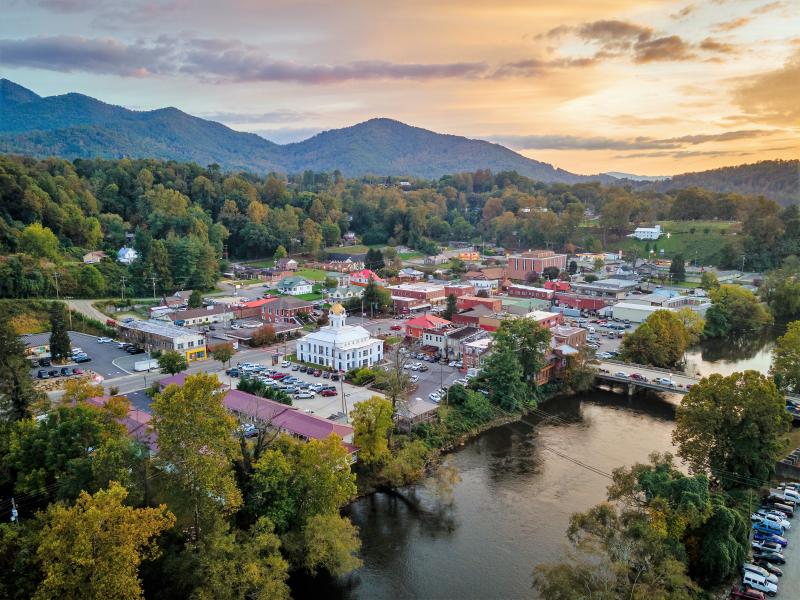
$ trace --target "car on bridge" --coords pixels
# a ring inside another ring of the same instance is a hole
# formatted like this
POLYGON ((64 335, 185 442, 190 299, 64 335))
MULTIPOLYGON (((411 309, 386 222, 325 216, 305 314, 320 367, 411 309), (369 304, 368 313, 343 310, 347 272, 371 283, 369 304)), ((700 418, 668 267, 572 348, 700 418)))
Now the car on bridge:
POLYGON ((628 374, 624 372, 620 371, 614 373, 614 377, 624 378, 628 378, 628 374))
POLYGON ((631 380, 639 381, 644 383, 648 383, 649 382, 648 378, 638 373, 634 373, 629 376, 631 380))
POLYGON ((656 383, 670 387, 676 387, 676 385, 670 378, 660 377, 659 377, 654 380, 655 384, 656 383))

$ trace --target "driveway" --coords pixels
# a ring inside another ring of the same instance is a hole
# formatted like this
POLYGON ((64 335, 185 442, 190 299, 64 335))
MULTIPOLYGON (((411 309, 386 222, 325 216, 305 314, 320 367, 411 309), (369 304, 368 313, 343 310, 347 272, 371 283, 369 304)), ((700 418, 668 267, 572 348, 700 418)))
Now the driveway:
POLYGON ((104 324, 109 317, 93 306, 94 300, 86 299, 74 299, 67 301, 68 306, 73 310, 104 324))

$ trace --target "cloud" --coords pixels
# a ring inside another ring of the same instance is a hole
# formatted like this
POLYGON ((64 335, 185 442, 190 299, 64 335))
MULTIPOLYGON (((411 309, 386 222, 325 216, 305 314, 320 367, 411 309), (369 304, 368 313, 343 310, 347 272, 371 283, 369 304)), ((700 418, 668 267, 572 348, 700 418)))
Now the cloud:
POLYGON ((304 119, 320 116, 318 113, 307 111, 297 111, 289 109, 279 109, 271 111, 259 113, 246 113, 226 112, 204 113, 197 115, 207 119, 226 123, 241 124, 264 123, 284 123, 300 121, 304 119))
POLYGON ((681 20, 685 18, 695 11, 696 7, 692 4, 689 4, 676 13, 672 14, 671 17, 674 20, 681 20))
POLYGON ((48 37, 36 37, 18 40, 0 39, 0 64, 9 67, 24 67, 67 72, 77 71, 125 76, 140 77, 169 70, 169 63, 165 55, 166 48, 155 45, 145 46, 138 44, 128 45, 113 39, 101 38, 89 38, 63 35, 48 37))
POLYGON ((758 15, 765 14, 777 10, 781 9, 787 6, 787 2, 781 1, 775 1, 761 6, 754 9, 751 13, 758 15))
POLYGON ((785 126, 800 127, 800 57, 800 50, 797 50, 781 68, 761 74, 741 82, 734 90, 732 96, 734 102, 753 119, 785 126))
POLYGON ((638 63, 646 63, 658 61, 678 61, 691 60, 697 56, 691 52, 691 45, 678 36, 674 35, 638 42, 634 46, 634 61, 638 63))
POLYGON ((736 46, 732 44, 720 41, 712 37, 708 37, 700 41, 699 48, 703 50, 724 54, 736 53, 737 51, 736 46))
POLYGON ((713 142, 724 142, 768 136, 775 132, 769 130, 739 130, 712 134, 698 134, 667 138, 637 137, 629 140, 604 137, 587 137, 563 135, 503 135, 491 136, 487 138, 517 150, 576 150, 652 150, 679 149, 690 146, 713 142))
POLYGON ((729 32, 742 27, 746 25, 752 21, 752 17, 744 16, 726 22, 718 23, 713 27, 714 31, 721 32, 729 32))
POLYGON ((306 84, 327 84, 358 80, 424 80, 458 78, 476 78, 486 74, 489 68, 484 62, 426 63, 398 63, 376 60, 351 62, 339 65, 309 64, 271 58, 262 49, 233 40, 196 38, 185 40, 163 36, 149 43, 140 42, 128 44, 112 39, 71 36, 52 36, 0 40, 0 64, 9 67, 24 67, 66 72, 76 71, 125 76, 144 76, 154 74, 189 74, 200 80, 218 83, 231 82, 292 82, 306 84))
POLYGON ((90 9, 98 3, 91 0, 36 0, 33 4, 45 9, 55 12, 64 13, 72 13, 83 12, 90 9))

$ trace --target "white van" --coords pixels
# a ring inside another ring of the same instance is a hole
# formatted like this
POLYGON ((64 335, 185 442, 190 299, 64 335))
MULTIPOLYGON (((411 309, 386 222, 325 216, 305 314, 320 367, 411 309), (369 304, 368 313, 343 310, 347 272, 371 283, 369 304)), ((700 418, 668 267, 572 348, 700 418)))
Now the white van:
POLYGON ((752 588, 765 593, 770 596, 775 596, 778 591, 777 585, 768 581, 764 576, 754 573, 750 571, 746 571, 743 576, 743 584, 752 588))
POLYGON ((776 585, 778 584, 778 579, 776 575, 770 573, 764 568, 754 564, 750 563, 745 563, 742 568, 743 570, 743 576, 749 572, 759 575, 765 578, 767 581, 776 585))

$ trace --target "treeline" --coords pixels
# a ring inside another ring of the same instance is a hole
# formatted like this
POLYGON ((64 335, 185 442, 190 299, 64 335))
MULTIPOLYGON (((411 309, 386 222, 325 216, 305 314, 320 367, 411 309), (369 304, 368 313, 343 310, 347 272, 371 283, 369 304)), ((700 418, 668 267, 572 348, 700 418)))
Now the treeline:
POLYGON ((3 155, 0 160, 0 273, 0 297, 54 296, 57 284, 62 295, 96 296, 130 294, 141 296, 188 288, 209 289, 218 278, 224 258, 271 257, 278 247, 319 256, 325 247, 337 245, 345 232, 354 231, 364 244, 405 245, 426 253, 435 253, 440 244, 453 240, 493 242, 504 247, 544 247, 598 251, 613 244, 637 225, 664 219, 741 219, 742 236, 732 236, 718 256, 722 266, 732 266, 744 252, 752 269, 776 266, 800 244, 800 223, 795 206, 783 209, 773 201, 730 193, 714 193, 695 188, 664 193, 596 183, 544 184, 508 171, 494 174, 487 170, 445 176, 436 181, 416 180, 403 189, 393 178, 346 179, 339 173, 315 173, 308 171, 288 178, 273 174, 224 173, 216 164, 205 168, 194 164, 155 160, 41 160, 3 155), (112 259, 123 245, 134 246, 140 259, 126 267, 112 259), (84 252, 103 250, 112 258, 88 267, 81 262, 84 252))

